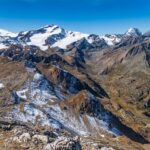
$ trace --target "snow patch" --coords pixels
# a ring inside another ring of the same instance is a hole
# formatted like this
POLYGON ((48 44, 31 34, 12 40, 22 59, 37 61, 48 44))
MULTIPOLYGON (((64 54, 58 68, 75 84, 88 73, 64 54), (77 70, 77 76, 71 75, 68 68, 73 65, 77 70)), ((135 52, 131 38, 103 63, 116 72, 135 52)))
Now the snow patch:
POLYGON ((120 42, 121 40, 121 38, 119 38, 115 35, 111 35, 107 36, 102 36, 101 39, 102 37, 109 46, 113 46, 115 44, 120 42))
POLYGON ((48 126, 53 128, 58 129, 62 127, 60 123, 54 119, 49 117, 49 119, 46 114, 40 110, 41 109, 36 108, 34 104, 26 104, 24 107, 24 112, 22 112, 18 109, 20 108, 15 108, 12 113, 13 118, 18 121, 26 122, 27 123, 29 122, 33 124, 40 123, 41 126, 48 126))
POLYGON ((0 83, 0 89, 3 89, 5 87, 3 83, 0 83))
POLYGON ((16 93, 19 98, 26 100, 27 98, 26 94, 28 90, 29 89, 25 89, 23 90, 17 91, 16 93))
POLYGON ((35 73, 34 78, 32 79, 36 80, 40 80, 43 76, 39 73, 35 73))

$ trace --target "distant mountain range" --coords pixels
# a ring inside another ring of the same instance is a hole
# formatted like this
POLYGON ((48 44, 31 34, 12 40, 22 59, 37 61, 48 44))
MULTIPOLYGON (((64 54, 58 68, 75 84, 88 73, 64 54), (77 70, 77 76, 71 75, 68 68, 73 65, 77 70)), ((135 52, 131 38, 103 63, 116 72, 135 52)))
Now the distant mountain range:
POLYGON ((27 32, 13 33, 8 31, 2 30, 0 30, 0 48, 6 48, 13 44, 15 45, 17 45, 15 44, 24 46, 26 45, 30 45, 39 47, 40 49, 44 51, 48 49, 48 47, 58 47, 64 49, 66 49, 68 45, 81 40, 84 39, 90 44, 92 45, 95 43, 99 43, 100 41, 102 45, 113 46, 120 43, 125 39, 129 37, 133 37, 135 38, 143 36, 148 38, 149 36, 148 32, 144 34, 142 34, 139 30, 135 28, 131 28, 124 34, 111 34, 113 35, 107 34, 103 36, 99 36, 94 34, 88 35, 90 34, 79 33, 81 32, 68 31, 56 25, 49 25, 42 28, 36 30, 26 31, 27 32))

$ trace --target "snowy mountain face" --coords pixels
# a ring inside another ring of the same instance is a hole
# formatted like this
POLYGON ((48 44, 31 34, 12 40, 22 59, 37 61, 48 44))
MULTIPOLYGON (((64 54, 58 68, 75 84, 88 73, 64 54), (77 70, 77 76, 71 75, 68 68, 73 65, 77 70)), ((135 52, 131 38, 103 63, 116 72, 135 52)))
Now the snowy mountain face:
POLYGON ((67 49, 65 48, 72 43, 88 36, 87 34, 83 34, 78 32, 67 31, 55 25, 51 25, 53 26, 47 26, 43 28, 40 29, 27 32, 20 33, 17 38, 21 41, 22 41, 28 45, 33 45, 38 47, 42 50, 44 51, 48 49, 48 47, 58 47, 63 49, 67 49))
POLYGON ((107 33, 107 35, 100 37, 104 39, 106 43, 110 46, 112 46, 120 42, 122 37, 121 35, 114 35, 116 34, 112 35, 108 35, 107 33))
POLYGON ((124 34, 127 36, 131 36, 135 37, 142 36, 142 33, 138 30, 140 29, 135 28, 132 28, 128 29, 128 31, 124 34))
POLYGON ((65 37, 65 33, 66 34, 64 29, 62 29, 57 26, 47 26, 45 27, 40 29, 27 32, 20 33, 17 38, 21 41, 22 41, 28 45, 33 45, 38 47, 42 50, 46 50, 48 49, 48 45, 53 45, 56 41, 60 40, 65 37))

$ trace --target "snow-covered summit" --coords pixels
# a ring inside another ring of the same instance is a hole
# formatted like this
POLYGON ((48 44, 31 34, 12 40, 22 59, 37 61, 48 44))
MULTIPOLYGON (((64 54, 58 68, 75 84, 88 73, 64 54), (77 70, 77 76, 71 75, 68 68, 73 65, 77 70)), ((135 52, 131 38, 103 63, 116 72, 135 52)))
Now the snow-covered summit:
MULTIPOLYGON (((53 26, 46 26, 43 28, 36 30, 32 31, 30 36, 29 39, 30 40, 26 43, 29 45, 34 45, 39 47, 43 50, 47 50, 49 44, 50 46, 52 45, 57 41, 61 39, 65 36, 65 30, 61 28, 56 25, 51 25, 53 26)), ((27 32, 26 35, 28 34, 27 32)))
POLYGON ((124 34, 127 36, 141 36, 142 34, 139 29, 135 28, 129 28, 127 32, 124 34))
POLYGON ((62 28, 57 25, 48 25, 39 29, 26 32, 21 32, 18 37, 19 40, 24 40, 22 41, 28 45, 32 45, 40 47, 40 49, 44 51, 48 49, 48 47, 57 47, 65 49, 67 46, 68 45, 83 38, 89 37, 88 36, 88 34, 84 34, 79 32, 68 31, 62 28))

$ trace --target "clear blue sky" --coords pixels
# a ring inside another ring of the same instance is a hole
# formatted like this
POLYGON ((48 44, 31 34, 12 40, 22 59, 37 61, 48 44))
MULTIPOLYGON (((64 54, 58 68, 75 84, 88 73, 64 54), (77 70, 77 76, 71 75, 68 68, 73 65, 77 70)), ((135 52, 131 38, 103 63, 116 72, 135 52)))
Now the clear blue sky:
POLYGON ((89 33, 95 33, 99 34, 110 33, 122 33, 126 31, 130 27, 135 27, 139 28, 143 32, 150 29, 150 0, 0 0, 0 28, 7 29, 13 31, 27 30, 37 28, 49 24, 57 24, 67 29, 89 33))

